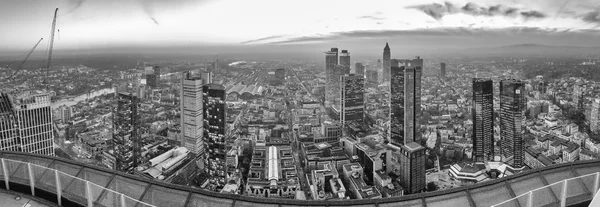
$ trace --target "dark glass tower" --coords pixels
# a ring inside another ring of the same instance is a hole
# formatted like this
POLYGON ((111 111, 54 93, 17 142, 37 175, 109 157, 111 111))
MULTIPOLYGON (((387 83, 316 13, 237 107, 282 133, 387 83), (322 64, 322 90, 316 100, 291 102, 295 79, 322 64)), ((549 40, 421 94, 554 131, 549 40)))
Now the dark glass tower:
POLYGON ((225 106, 226 94, 224 86, 216 84, 208 84, 203 86, 203 108, 204 132, 203 137, 204 141, 205 157, 204 162, 205 172, 211 177, 209 177, 216 185, 217 190, 219 190, 225 185, 225 175, 226 143, 225 136, 226 110, 225 106))
POLYGON ((507 162, 510 165, 515 168, 520 168, 524 166, 524 150, 522 136, 522 125, 524 121, 524 115, 526 103, 524 87, 524 83, 521 80, 508 79, 500 81, 500 133, 502 141, 501 144, 501 148, 503 161, 507 162))
POLYGON ((440 76, 443 78, 447 77, 446 76, 446 63, 442 63, 444 62, 440 63, 440 76))
POLYGON ((382 80, 385 81, 389 81, 390 79, 391 64, 390 63, 391 57, 391 53, 390 48, 387 42, 386 41, 386 46, 384 47, 383 58, 383 67, 382 80))
POLYGON ((341 71, 337 71, 338 59, 338 48, 331 48, 331 50, 326 52, 325 61, 326 80, 325 97, 325 106, 328 108, 332 106, 335 101, 335 97, 339 95, 338 91, 339 87, 339 76, 341 73, 341 71))
POLYGON ((356 61, 355 66, 354 74, 356 74, 362 77, 366 76, 365 75, 365 67, 362 63, 358 62, 357 63, 356 61))
POLYGON ((344 127, 351 122, 357 122, 362 123, 364 119, 364 77, 353 74, 348 74, 341 77, 341 107, 340 120, 344 127))
POLYGON ((473 160, 477 162, 492 161, 494 158, 494 140, 493 133, 494 135, 493 100, 493 81, 490 79, 473 78, 473 111, 472 115, 473 125, 473 160))
POLYGON ((350 53, 347 51, 349 50, 342 50, 339 59, 339 64, 343 66, 343 69, 341 75, 350 74, 350 66, 351 62, 350 57, 350 53))
POLYGON ((119 93, 117 100, 116 107, 113 111, 113 138, 110 147, 115 160, 115 170, 119 171, 132 173, 134 168, 139 164, 141 146, 140 145, 140 137, 139 133, 140 119, 138 112, 139 102, 139 98, 132 94, 128 93, 119 93))
POLYGON ((425 160, 426 162, 425 148, 419 144, 421 139, 419 121, 421 110, 420 102, 421 94, 421 81, 423 60, 418 57, 416 59, 410 60, 390 60, 391 70, 390 91, 391 95, 390 126, 390 143, 398 149, 394 154, 401 166, 399 170, 400 176, 400 182, 405 190, 405 194, 410 194, 422 192, 425 188, 426 183, 425 176, 425 160))

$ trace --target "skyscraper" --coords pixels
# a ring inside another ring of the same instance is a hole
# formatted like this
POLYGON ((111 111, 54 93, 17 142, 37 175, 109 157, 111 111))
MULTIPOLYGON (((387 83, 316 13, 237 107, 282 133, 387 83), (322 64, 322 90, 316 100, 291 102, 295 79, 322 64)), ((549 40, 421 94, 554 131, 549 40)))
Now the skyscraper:
POLYGON ((383 68, 381 76, 382 77, 382 81, 389 81, 390 79, 390 74, 391 66, 390 62, 391 58, 391 53, 390 48, 387 42, 384 48, 383 57, 383 68))
POLYGON ((225 112, 226 98, 225 87, 217 84, 208 84, 203 86, 203 106, 204 132, 203 136, 204 140, 204 147, 206 150, 204 162, 205 168, 205 172, 212 177, 208 178, 217 183, 217 190, 219 190, 225 185, 225 169, 226 152, 225 127, 226 119, 225 112))
POLYGON ((522 81, 513 79, 506 79, 500 81, 500 133, 502 141, 501 143, 502 155, 503 161, 515 168, 520 168, 524 166, 524 150, 522 136, 522 128, 524 120, 524 116, 526 101, 525 97, 524 84, 522 81))
POLYGON ((404 64, 401 66, 396 66, 391 68, 390 93, 390 129, 389 133, 390 135, 390 143, 394 145, 399 146, 404 144, 404 105, 404 92, 405 94, 404 88, 405 84, 404 83, 405 79, 404 76, 405 68, 404 64))
POLYGON ((442 62, 441 64, 440 62, 440 76, 443 78, 447 77, 446 76, 446 63, 442 62))
POLYGON ((203 125, 203 79, 200 77, 192 77, 190 71, 182 73, 180 98, 181 124, 181 132, 183 140, 180 140, 182 145, 193 153, 197 155, 203 154, 205 150, 204 149, 203 140, 202 136, 204 132, 203 125))
POLYGON ((583 98, 584 90, 583 84, 579 83, 577 83, 574 85, 573 92, 573 100, 578 110, 583 110, 583 98))
POLYGON ((341 77, 341 107, 340 120, 343 126, 345 126, 350 122, 357 122, 362 123, 364 119, 364 78, 355 74, 348 74, 341 77))
POLYGON ((493 130, 494 126, 493 107, 493 82, 491 79, 473 78, 473 111, 472 115, 473 125, 473 160, 477 162, 492 161, 494 158, 494 140, 493 136, 494 132, 493 130))
POLYGON ((400 164, 400 182, 408 194, 417 193, 423 191, 426 185, 425 176, 425 148, 420 145, 419 119, 420 115, 421 79, 423 60, 418 57, 416 59, 410 60, 390 60, 391 71, 390 82, 390 106, 390 144, 396 148, 394 155, 400 164))
POLYGON ((600 132, 600 99, 594 99, 594 102, 593 100, 591 110, 590 117, 590 129, 591 131, 596 133, 600 132))
POLYGON ((10 95, 6 93, 0 93, 0 150, 15 151, 22 151, 21 142, 19 135, 19 128, 16 109, 10 95))
POLYGON ((420 118, 421 114, 421 81, 423 61, 420 57, 416 57, 416 58, 406 62, 410 66, 405 68, 404 73, 404 111, 404 135, 405 139, 403 143, 414 142, 420 143, 420 130, 418 126, 418 122, 420 118))
POLYGON ((113 138, 109 145, 108 157, 104 159, 114 159, 113 166, 108 166, 115 170, 125 172, 131 173, 133 170, 139 164, 141 146, 140 145, 140 136, 139 132, 140 122, 140 117, 138 113, 139 99, 135 95, 128 93, 119 93, 117 100, 116 106, 113 110, 113 138))
POLYGON ((152 88, 157 88, 159 83, 160 77, 160 67, 158 66, 153 66, 152 69, 153 69, 151 73, 148 73, 150 71, 147 71, 146 78, 146 85, 152 88))
POLYGON ((355 63, 354 74, 357 74, 358 76, 365 77, 365 67, 362 63, 358 62, 355 63))
POLYGON ((341 75, 350 74, 350 63, 351 65, 350 56, 350 52, 349 54, 348 50, 342 50, 341 54, 339 58, 339 64, 343 66, 343 69, 341 75))
POLYGON ((326 56, 325 61, 326 59, 325 65, 326 77, 325 100, 325 105, 328 109, 334 102, 335 96, 338 95, 336 88, 339 88, 339 84, 335 84, 339 79, 339 75, 341 71, 335 71, 338 63, 338 49, 332 47, 330 51, 325 52, 326 56))

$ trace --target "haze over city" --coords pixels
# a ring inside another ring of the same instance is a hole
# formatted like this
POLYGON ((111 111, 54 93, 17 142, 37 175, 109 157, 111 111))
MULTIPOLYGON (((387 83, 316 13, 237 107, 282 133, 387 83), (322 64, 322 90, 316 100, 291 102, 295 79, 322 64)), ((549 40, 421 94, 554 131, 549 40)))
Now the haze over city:
POLYGON ((207 206, 421 206, 484 207, 527 206, 600 206, 600 12, 599 0, 400 0, 343 1, 285 0, 9 0, 0 2, 0 207, 47 206, 148 206, 152 207, 207 206))

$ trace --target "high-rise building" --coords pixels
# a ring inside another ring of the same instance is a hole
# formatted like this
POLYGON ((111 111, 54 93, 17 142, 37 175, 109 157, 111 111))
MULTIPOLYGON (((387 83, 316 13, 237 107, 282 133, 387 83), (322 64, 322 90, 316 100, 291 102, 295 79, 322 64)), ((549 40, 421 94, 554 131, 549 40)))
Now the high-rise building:
POLYGON ((405 194, 412 194, 419 193, 425 190, 426 184, 425 172, 426 152, 425 148, 419 144, 415 142, 411 142, 401 146, 397 154, 400 165, 401 163, 400 172, 400 183, 405 190, 405 194))
POLYGON ((72 107, 64 106, 60 106, 58 109, 58 111, 60 118, 63 124, 64 123, 68 123, 71 119, 72 115, 73 117, 73 112, 72 107))
POLYGON ((592 101, 592 106, 590 112, 590 129, 591 131, 596 133, 600 132, 600 99, 594 99, 593 103, 592 101))
POLYGON ((583 84, 579 83, 577 83, 574 85, 573 92, 573 100, 578 110, 583 110, 584 106, 583 99, 584 90, 583 84))
POLYGON ((12 100, 12 96, 6 93, 0 93, 0 150, 15 151, 22 151, 21 141, 19 135, 19 126, 17 116, 16 108, 12 100))
POLYGON ((441 64, 440 62, 440 76, 443 78, 447 77, 446 76, 446 63, 442 62, 441 64))
POLYGON ((105 159, 112 160, 115 162, 106 162, 110 163, 108 167, 118 171, 133 173, 134 168, 139 164, 141 154, 140 137, 139 131, 140 125, 140 115, 138 114, 139 100, 135 95, 128 93, 119 93, 117 100, 116 106, 113 110, 113 138, 109 145, 110 149, 105 155, 105 159))
POLYGON ((54 149, 53 145, 54 141, 50 94, 43 91, 26 91, 15 95, 13 100, 16 111, 17 118, 22 151, 25 152, 54 156, 54 149))
POLYGON ((226 120, 226 102, 225 104, 226 96, 225 87, 217 84, 208 84, 203 86, 203 106, 204 132, 203 137, 204 141, 205 155, 204 163, 205 171, 210 176, 211 182, 216 183, 216 190, 220 191, 225 184, 225 179, 226 171, 225 164, 227 151, 226 150, 225 128, 226 120))
POLYGON ((157 88, 159 84, 160 76, 160 67, 155 65, 155 66, 152 67, 152 71, 146 71, 146 85, 152 88, 157 88))
POLYGON ((213 83, 213 72, 207 71, 203 71, 205 72, 201 72, 201 77, 203 81, 203 84, 209 84, 213 83))
POLYGON ((347 51, 349 50, 342 50, 339 59, 339 64, 343 66, 343 69, 341 75, 350 74, 350 66, 351 62, 350 57, 350 53, 347 51))
POLYGON ((203 79, 200 77, 193 77, 190 71, 182 73, 180 98, 181 128, 182 140, 179 140, 182 146, 186 148, 191 152, 197 155, 200 155, 204 153, 203 132, 204 134, 203 107, 203 79))
POLYGON ((413 142, 420 143, 420 130, 418 126, 418 122, 420 118, 421 114, 421 81, 423 61, 420 57, 416 57, 416 58, 406 62, 409 66, 405 68, 404 73, 404 143, 413 142))
POLYGON ((364 77, 353 74, 348 74, 341 77, 341 105, 340 120, 343 126, 345 126, 351 122, 357 122, 362 123, 364 119, 364 77))
POLYGON ((390 90, 391 95, 390 106, 390 144, 396 148, 394 155, 401 166, 400 172, 401 183, 407 194, 422 192, 425 188, 425 157, 425 148, 419 144, 421 139, 419 124, 419 120, 421 111, 420 101, 421 95, 421 81, 423 60, 418 57, 416 59, 410 60, 390 60, 391 71, 390 90))
POLYGON ((364 77, 365 75, 365 67, 362 63, 358 62, 355 63, 354 71, 353 73, 359 76, 364 77))
POLYGON ((326 56, 325 63, 326 77, 325 100, 325 106, 329 109, 334 102, 337 92, 336 88, 339 88, 339 76, 341 73, 341 71, 336 71, 338 63, 338 49, 332 47, 330 51, 325 52, 326 56))
POLYGON ((390 74, 391 66, 390 62, 391 58, 391 53, 390 48, 387 42, 384 48, 383 57, 383 68, 381 76, 383 81, 389 81, 390 79, 390 74))
POLYGON ((493 101, 493 82, 491 79, 473 78, 472 85, 473 83, 473 111, 472 115, 473 125, 473 160, 477 162, 493 161, 494 157, 494 140, 493 136, 494 132, 493 101))
POLYGON ((525 116, 524 115, 526 103, 524 87, 524 83, 522 81, 513 79, 506 79, 500 81, 500 124, 501 148, 503 161, 515 168, 520 168, 524 166, 524 150, 522 136, 523 124, 525 116))
POLYGON ((404 82, 405 68, 404 64, 401 66, 396 66, 391 68, 390 93, 390 132, 389 130, 390 138, 390 143, 394 145, 399 146, 404 144, 404 113, 405 115, 404 106, 405 108, 404 99, 404 92, 405 94, 404 86, 405 86, 404 82))

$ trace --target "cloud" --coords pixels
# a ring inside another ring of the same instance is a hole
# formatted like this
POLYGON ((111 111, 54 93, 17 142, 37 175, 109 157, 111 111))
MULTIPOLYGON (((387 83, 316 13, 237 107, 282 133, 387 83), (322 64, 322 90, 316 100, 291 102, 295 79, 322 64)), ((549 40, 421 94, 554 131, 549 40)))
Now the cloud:
POLYGON ((357 18, 360 19, 366 19, 379 21, 380 20, 385 20, 385 18, 373 16, 365 15, 366 16, 361 16, 357 18))
POLYGON ((546 15, 540 12, 536 11, 528 11, 524 12, 521 12, 520 14, 527 19, 532 18, 545 18, 546 16, 546 15))
POLYGON ((562 35, 575 32, 580 33, 594 33, 598 34, 600 31, 596 30, 584 31, 577 31, 553 29, 547 29, 536 27, 519 27, 497 28, 481 28, 459 27, 446 27, 442 28, 435 28, 408 30, 362 30, 343 32, 338 32, 325 36, 307 36, 290 38, 286 40, 271 42, 268 44, 296 44, 309 43, 317 41, 334 41, 348 38, 355 39, 387 39, 401 37, 477 37, 494 37, 515 36, 536 35, 534 36, 545 35, 562 35))
POLYGON ((588 23, 592 23, 599 24, 600 26, 600 10, 596 11, 594 11, 584 14, 582 20, 588 23))
POLYGON ((284 36, 268 36, 270 37, 266 37, 252 40, 242 42, 239 44, 246 44, 258 42, 269 40, 275 39, 283 37, 284 36))
POLYGON ((474 3, 470 2, 461 7, 455 5, 449 2, 445 2, 443 5, 438 3, 418 5, 414 6, 409 6, 405 8, 412 9, 416 9, 421 11, 434 19, 439 20, 445 15, 462 13, 473 16, 505 16, 514 17, 518 14, 526 18, 526 19, 533 18, 544 18, 547 16, 543 13, 535 10, 519 12, 520 10, 517 8, 507 6, 499 4, 491 6, 481 6, 474 3))
POLYGON ((160 12, 161 10, 174 9, 179 9, 196 4, 203 3, 207 2, 212 0, 136 0, 141 7, 143 11, 155 24, 159 25, 156 16, 156 12, 160 12))
POLYGON ((75 11, 80 8, 83 4, 85 0, 68 0, 67 2, 69 9, 69 10, 62 15, 66 15, 71 13, 75 11))
POLYGON ((157 25, 159 25, 158 21, 153 17, 150 17, 151 20, 157 25))

